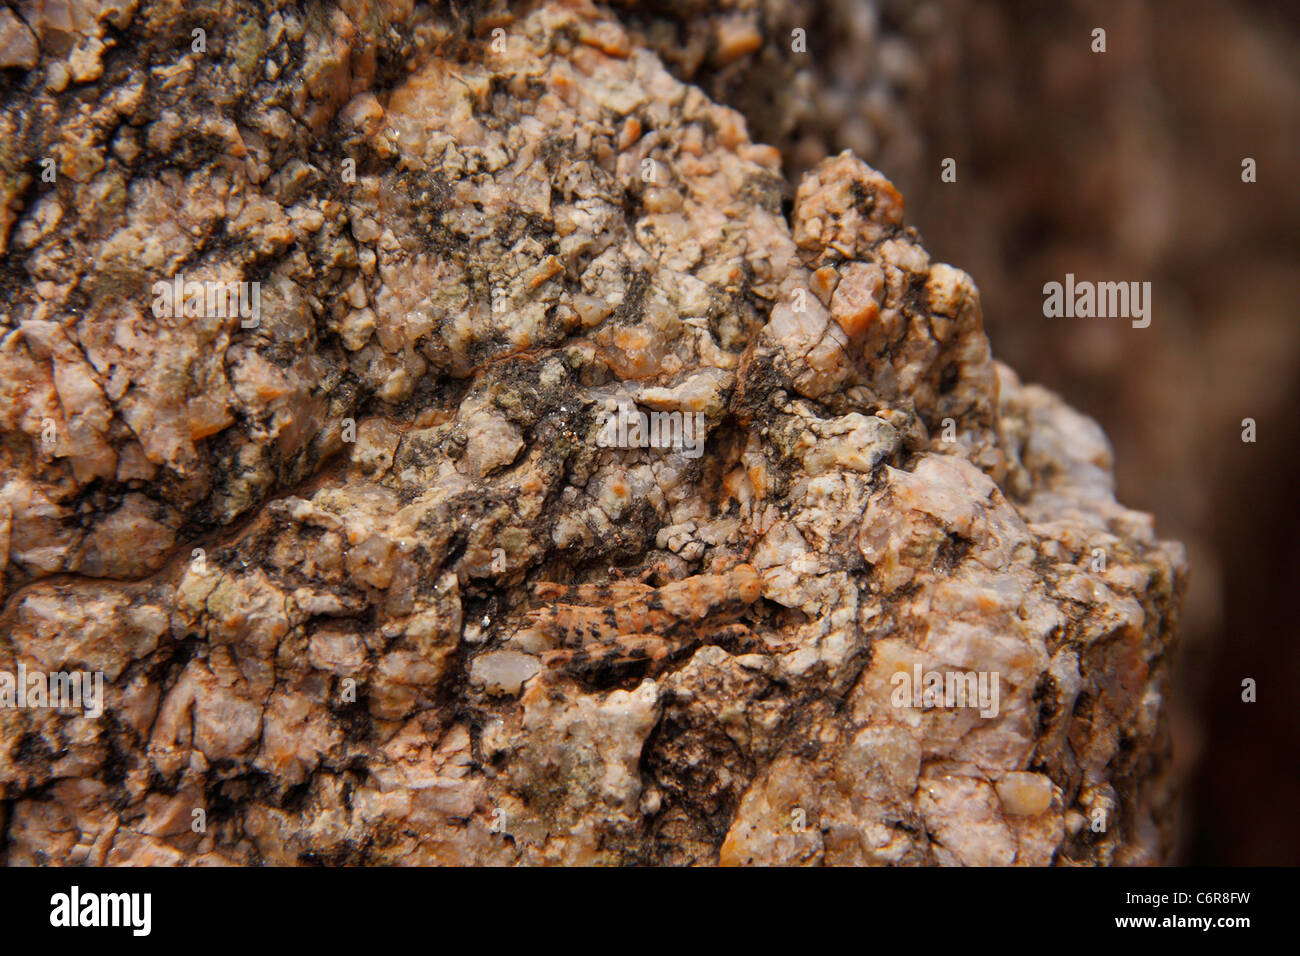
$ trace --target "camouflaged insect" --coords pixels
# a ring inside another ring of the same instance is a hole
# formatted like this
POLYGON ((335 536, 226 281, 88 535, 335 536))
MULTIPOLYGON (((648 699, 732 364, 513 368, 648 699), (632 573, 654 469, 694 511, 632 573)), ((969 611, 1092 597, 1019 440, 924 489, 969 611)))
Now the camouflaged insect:
POLYGON ((589 676, 644 663, 651 672, 703 643, 716 643, 743 651, 755 647, 758 641, 748 627, 736 621, 761 597, 761 579, 754 567, 744 563, 726 572, 698 574, 657 588, 634 580, 572 586, 543 582, 534 588, 537 598, 555 602, 528 613, 531 624, 562 646, 542 656, 546 667, 589 676))

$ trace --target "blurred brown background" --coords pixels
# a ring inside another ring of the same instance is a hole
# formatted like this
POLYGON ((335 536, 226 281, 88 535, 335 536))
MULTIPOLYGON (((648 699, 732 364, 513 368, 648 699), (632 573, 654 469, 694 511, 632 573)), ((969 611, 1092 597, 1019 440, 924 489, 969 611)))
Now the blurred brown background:
POLYGON ((1119 499, 1155 514, 1159 533, 1186 543, 1192 568, 1171 712, 1177 773, 1185 780, 1182 840, 1174 862, 1223 865, 1300 863, 1300 718, 1288 699, 1300 682, 1300 636, 1289 601, 1300 592, 1299 526, 1289 489, 1300 467, 1293 413, 1300 398, 1300 188, 1300 3, 1220 0, 1005 0, 613 0, 626 20, 677 72, 746 114, 753 137, 781 147, 792 179, 827 154, 850 147, 896 181, 932 257, 966 269, 978 283, 994 351, 1026 380, 1043 383, 1101 422, 1115 446, 1119 499), (1126 319, 1044 318, 1042 287, 1068 273, 1095 281, 1151 281, 1154 303, 1150 328, 1134 330, 1126 319), (1258 703, 1241 701, 1243 678, 1258 682, 1258 703), (1257 421, 1257 443, 1242 443, 1242 419, 1257 421), (946 156, 957 161, 956 183, 939 179, 946 156), (1242 160, 1257 163, 1257 183, 1242 183, 1242 160), (790 50, 796 28, 806 30, 807 53, 790 50), (1106 53, 1092 52, 1094 28, 1106 30, 1106 53))

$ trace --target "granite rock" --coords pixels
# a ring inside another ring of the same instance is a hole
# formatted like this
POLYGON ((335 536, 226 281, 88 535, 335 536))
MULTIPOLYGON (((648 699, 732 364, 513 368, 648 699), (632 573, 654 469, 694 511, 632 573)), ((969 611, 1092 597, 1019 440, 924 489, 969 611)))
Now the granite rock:
MULTIPOLYGON (((457 10, 355 0, 316 17, 237 4, 59 4, 60 18, 28 17, 40 58, 3 112, 5 213, 0 412, 0 670, 103 672, 103 716, 49 708, 0 709, 0 789, 8 863, 1093 864, 1160 862, 1171 839, 1163 696, 1184 568, 1180 547, 1156 538, 1151 518, 1115 502, 1107 439, 1092 422, 992 359, 973 281, 928 257, 890 180, 847 152, 817 164, 788 196, 779 152, 750 140, 744 118, 680 79, 611 13, 582 1, 457 10)), ((740 52, 752 41, 735 20, 721 46, 740 52)))

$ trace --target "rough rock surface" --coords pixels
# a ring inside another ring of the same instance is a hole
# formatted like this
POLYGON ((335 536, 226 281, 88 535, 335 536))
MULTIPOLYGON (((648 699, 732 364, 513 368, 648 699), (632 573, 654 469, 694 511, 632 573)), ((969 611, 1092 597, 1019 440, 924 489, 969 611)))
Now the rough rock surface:
POLYGON ((578 1, 473 11, 360 0, 307 16, 287 6, 266 18, 237 3, 123 3, 35 4, 23 12, 39 52, 6 20, 0 26, 7 58, 0 331, 0 670, 102 670, 108 699, 101 719, 47 709, 0 709, 1 848, 9 863, 1151 863, 1163 858, 1171 833, 1162 699, 1183 571, 1181 548, 1156 539, 1150 518, 1114 501, 1108 444, 1096 425, 992 360, 972 280, 930 258, 904 224, 902 199, 887 179, 846 152, 813 168, 786 210, 779 152, 750 141, 743 118, 675 77, 608 12, 578 1), (700 457, 681 449, 602 447, 604 416, 632 401, 645 411, 703 413, 708 440, 700 457), (152 284, 179 274, 196 281, 261 283, 261 318, 154 314, 152 284), (897 706, 894 677, 914 670, 997 674, 998 708, 897 706), (56 158, 56 182, 41 179, 42 157, 56 158))
POLYGON ((883 169, 916 171, 924 155, 925 120, 932 107, 927 93, 952 69, 953 52, 962 38, 952 0, 613 0, 635 38, 654 50, 677 77, 701 86, 714 100, 734 107, 747 117, 752 137, 782 150, 788 174, 798 175, 829 154, 847 148, 883 169))

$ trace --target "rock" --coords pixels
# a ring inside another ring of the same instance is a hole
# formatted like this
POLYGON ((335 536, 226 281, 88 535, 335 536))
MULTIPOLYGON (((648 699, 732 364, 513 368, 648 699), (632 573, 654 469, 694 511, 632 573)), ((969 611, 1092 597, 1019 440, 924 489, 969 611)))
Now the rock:
POLYGON ((39 59, 39 51, 35 36, 27 26, 8 8, 0 9, 0 67, 9 68, 17 67, 28 69, 36 65, 39 59))
POLYGON ((471 681, 491 693, 514 696, 518 694, 523 683, 538 673, 542 669, 537 657, 517 652, 504 650, 484 654, 475 658, 470 674, 471 681))
MULTIPOLYGON (((426 6, 371 3, 324 21, 284 13, 269 27, 240 5, 198 58, 185 45, 152 66, 151 98, 132 113, 140 75, 115 67, 93 78, 96 107, 63 117, 64 99, 30 91, 58 121, 31 128, 30 155, 77 155, 76 174, 20 186, 10 238, 23 242, 25 276, 0 313, 0 509, 5 547, 0 667, 103 670, 106 718, 48 709, 0 710, 0 794, 9 806, 3 852, 10 864, 87 858, 109 863, 640 863, 1015 864, 1159 862, 1171 841, 1163 694, 1183 572, 1182 551, 1114 499, 1109 448, 1096 425, 993 360, 971 278, 928 258, 889 179, 846 152, 803 176, 787 219, 778 162, 748 138, 742 118, 678 79, 606 10, 568 2, 535 4, 506 19, 504 44, 426 6), (607 414, 631 406, 636 430, 608 443, 607 414), (704 417, 697 453, 679 439, 690 415, 704 417), (126 113, 133 148, 117 149, 126 113)), ((716 61, 742 61, 754 40, 743 19, 718 23, 716 61)), ((105 37, 100 21, 80 8, 75 22, 47 29, 105 37)), ((164 37, 182 25, 160 9, 136 27, 164 37)))
POLYGON ((962 72, 954 66, 954 50, 981 46, 967 36, 980 25, 977 3, 972 11, 954 2, 889 3, 884 0, 682 0, 669 4, 647 4, 639 0, 613 0, 636 42, 652 48, 679 79, 696 84, 718 102, 735 107, 747 117, 753 138, 780 148, 788 172, 798 177, 828 155, 847 148, 883 169, 899 169, 918 181, 927 123, 936 111, 934 92, 946 80, 958 82, 962 72))

